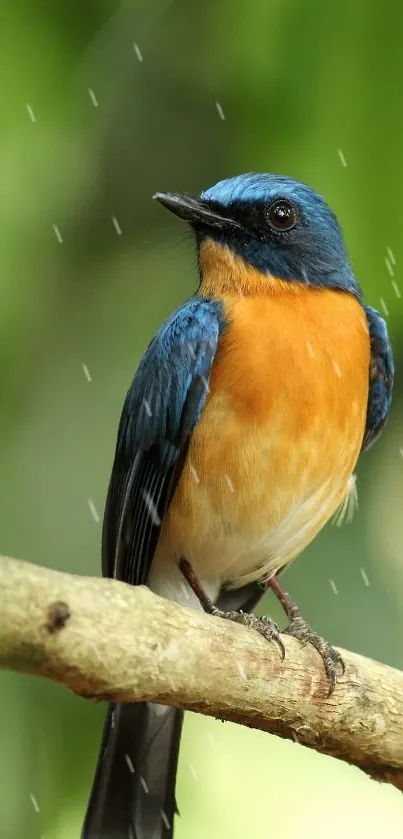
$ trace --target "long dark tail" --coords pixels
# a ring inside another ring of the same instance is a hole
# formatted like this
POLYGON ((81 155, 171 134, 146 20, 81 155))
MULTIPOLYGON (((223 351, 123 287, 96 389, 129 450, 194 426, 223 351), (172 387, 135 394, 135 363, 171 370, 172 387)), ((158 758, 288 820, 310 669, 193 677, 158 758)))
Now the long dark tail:
MULTIPOLYGON (((175 786, 183 712, 166 706, 147 703, 121 705, 111 704, 108 710, 91 794, 81 839, 172 839, 174 817, 177 812, 175 797, 175 786)), ((264 592, 254 583, 238 590, 222 592, 218 601, 219 608, 252 610, 264 592)))
POLYGON ((146 703, 120 705, 112 704, 108 708, 93 786, 82 833, 82 839, 170 839, 173 835, 173 820, 177 811, 175 799, 175 781, 183 716, 183 712, 164 706, 146 703))

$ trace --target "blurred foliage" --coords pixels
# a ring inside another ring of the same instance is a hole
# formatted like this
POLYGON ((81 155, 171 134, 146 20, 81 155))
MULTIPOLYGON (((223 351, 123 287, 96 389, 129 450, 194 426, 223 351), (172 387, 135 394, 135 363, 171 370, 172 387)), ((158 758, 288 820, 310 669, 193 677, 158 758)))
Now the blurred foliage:
MULTIPOLYGON (((358 464, 359 512, 351 526, 327 529, 287 574, 287 585, 313 625, 334 642, 402 668, 402 465, 400 361, 403 355, 402 304, 391 283, 400 284, 403 171, 400 164, 403 141, 402 59, 403 9, 397 0, 339 0, 335 5, 314 0, 248 0, 207 0, 202 4, 157 0, 117 5, 110 0, 50 5, 41 0, 20 0, 3 8, 0 35, 2 66, 0 158, 2 197, 0 208, 0 363, 1 551, 74 572, 99 573, 100 525, 91 518, 88 499, 102 512, 121 404, 143 349, 163 318, 196 287, 194 248, 177 223, 150 200, 155 189, 197 192, 220 178, 246 170, 278 171, 303 179, 324 194, 342 221, 353 263, 369 303, 387 309, 398 370, 393 415, 381 442, 358 464), (397 258, 392 279, 385 261, 388 246, 397 258)), ((395 837, 403 818, 403 804, 396 790, 376 785, 355 769, 269 736, 188 715, 180 761, 178 839, 238 839, 246 834, 285 837, 395 837)), ((92 777, 104 711, 54 685, 2 672, 0 676, 0 836, 5 839, 70 839, 78 837, 92 777)), ((268 599, 263 607, 280 617, 277 607, 268 599)))

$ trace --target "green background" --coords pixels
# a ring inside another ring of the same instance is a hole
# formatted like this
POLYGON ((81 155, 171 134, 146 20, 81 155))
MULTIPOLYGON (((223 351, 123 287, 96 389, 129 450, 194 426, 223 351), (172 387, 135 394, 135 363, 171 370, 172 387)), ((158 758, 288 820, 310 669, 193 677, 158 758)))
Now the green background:
MULTIPOLYGON (((89 498, 101 517, 123 397, 144 348, 163 318, 196 287, 194 248, 183 227, 150 199, 156 189, 196 193, 221 178, 247 170, 283 172, 305 181, 324 194, 342 222, 353 263, 368 303, 386 310, 398 368, 394 404, 385 435, 358 465, 359 510, 352 525, 328 527, 287 574, 287 585, 312 625, 332 642, 402 668, 403 564, 401 552, 403 479, 400 370, 403 353, 403 302, 398 295, 402 260, 403 190, 403 10, 399 0, 339 0, 335 4, 318 0, 206 0, 202 3, 155 0, 118 6, 105 0, 53 5, 40 0, 20 0, 3 8, 0 32, 2 64, 0 154, 0 381, 0 531, 2 552, 75 573, 98 574, 100 566, 100 526, 90 514, 89 498), (387 248, 397 260, 391 277, 387 248)), ((240 839, 247 835, 264 837, 393 837, 401 834, 403 799, 395 789, 377 785, 355 769, 291 743, 231 725, 188 714, 179 764, 177 839, 240 839)), ((104 710, 53 684, 4 672, 0 674, 0 839, 78 839, 95 761, 104 710)), ((278 608, 268 597, 264 608, 280 619, 278 608)))

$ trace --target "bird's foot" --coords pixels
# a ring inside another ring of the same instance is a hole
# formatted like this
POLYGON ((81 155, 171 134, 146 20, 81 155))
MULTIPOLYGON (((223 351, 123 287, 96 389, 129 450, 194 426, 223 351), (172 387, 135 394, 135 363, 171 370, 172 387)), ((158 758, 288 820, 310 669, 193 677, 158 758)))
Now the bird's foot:
POLYGON ((301 615, 298 607, 287 592, 283 588, 276 575, 267 581, 267 588, 270 587, 281 604, 289 620, 289 624, 283 633, 296 638, 304 645, 309 644, 315 648, 319 653, 323 661, 326 673, 330 682, 328 696, 332 695, 337 683, 339 669, 344 675, 345 669, 343 660, 339 652, 320 636, 312 630, 306 621, 301 615))
POLYGON ((204 611, 209 614, 244 625, 255 630, 267 640, 275 642, 280 649, 283 661, 285 654, 285 647, 280 635, 279 627, 271 618, 264 616, 260 617, 240 611, 224 611, 215 606, 205 592, 201 583, 187 559, 181 558, 179 562, 179 567, 181 572, 199 601, 204 611))
POLYGON ((285 649, 284 644, 281 638, 279 627, 274 620, 266 616, 258 617, 254 615, 240 611, 224 611, 214 606, 210 612, 211 615, 238 623, 255 630, 267 640, 275 642, 278 646, 281 652, 282 661, 285 655, 285 649))
POLYGON ((300 614, 292 618, 289 624, 283 633, 297 639, 304 645, 309 644, 317 650, 323 661, 326 673, 330 683, 328 697, 332 694, 337 684, 339 670, 343 676, 345 669, 344 663, 341 654, 318 634, 313 631, 305 620, 300 614))

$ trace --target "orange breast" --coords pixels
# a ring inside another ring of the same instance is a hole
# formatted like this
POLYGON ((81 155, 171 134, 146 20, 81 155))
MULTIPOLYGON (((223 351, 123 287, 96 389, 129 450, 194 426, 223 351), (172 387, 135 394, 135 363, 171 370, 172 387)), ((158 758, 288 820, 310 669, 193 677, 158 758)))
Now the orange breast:
POLYGON ((364 312, 353 296, 340 292, 275 281, 275 294, 245 296, 229 293, 222 298, 229 327, 220 340, 206 405, 191 440, 188 459, 163 529, 156 561, 186 555, 203 580, 216 575, 235 586, 270 575, 292 559, 309 543, 342 502, 362 445, 368 396, 369 356, 369 335, 364 312))

